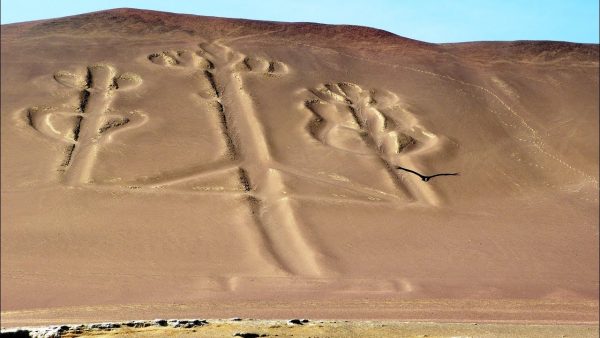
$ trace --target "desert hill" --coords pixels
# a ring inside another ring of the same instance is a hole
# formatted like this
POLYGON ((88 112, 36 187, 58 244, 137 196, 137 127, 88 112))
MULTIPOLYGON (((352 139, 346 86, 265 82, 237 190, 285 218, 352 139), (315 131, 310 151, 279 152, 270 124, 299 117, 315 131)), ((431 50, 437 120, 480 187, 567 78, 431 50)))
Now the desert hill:
POLYGON ((38 323, 74 319, 125 319, 209 312, 216 316, 306 316, 438 320, 516 320, 581 322, 598 321, 598 182, 599 140, 598 45, 537 41, 431 44, 366 27, 253 21, 166 13, 132 9, 119 9, 55 19, 1 26, 2 312, 8 323, 38 323), (458 175, 420 179, 444 172, 458 175))

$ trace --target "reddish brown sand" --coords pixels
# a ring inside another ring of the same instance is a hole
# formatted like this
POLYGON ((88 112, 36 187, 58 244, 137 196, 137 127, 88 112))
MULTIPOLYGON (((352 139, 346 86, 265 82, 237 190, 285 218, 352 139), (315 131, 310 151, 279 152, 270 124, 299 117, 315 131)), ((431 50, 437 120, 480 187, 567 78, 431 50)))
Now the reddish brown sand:
POLYGON ((1 93, 1 222, 1 294, 2 326, 162 317, 345 318, 462 321, 502 321, 590 323, 598 322, 598 109, 598 45, 551 42, 493 42, 437 45, 411 40, 371 28, 248 21, 122 9, 58 19, 2 26, 1 93), (427 174, 460 172, 459 176, 438 176, 427 182, 397 166, 427 174))

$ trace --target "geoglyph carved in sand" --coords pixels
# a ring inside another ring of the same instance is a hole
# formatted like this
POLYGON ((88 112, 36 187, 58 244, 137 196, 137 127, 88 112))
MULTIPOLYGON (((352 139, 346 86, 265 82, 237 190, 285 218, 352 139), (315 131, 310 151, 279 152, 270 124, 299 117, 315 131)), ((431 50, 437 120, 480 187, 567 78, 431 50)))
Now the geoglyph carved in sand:
MULTIPOLYGON (((244 200, 255 228, 247 230, 250 240, 265 251, 262 255, 267 262, 291 274, 316 275, 335 272, 328 265, 331 258, 315 239, 306 234, 308 229, 297 214, 295 204, 298 198, 308 198, 286 192, 286 177, 315 181, 369 196, 368 202, 376 203, 398 201, 398 197, 388 194, 373 196, 375 190, 334 178, 329 179, 282 164, 274 156, 267 141, 265 130, 257 115, 255 101, 244 82, 246 76, 260 76, 276 79, 289 73, 287 64, 267 58, 245 55, 217 42, 199 45, 197 50, 167 50, 148 55, 147 60, 161 67, 165 71, 183 69, 191 78, 201 103, 198 107, 218 117, 220 132, 227 149, 220 160, 201 168, 143 178, 135 182, 135 187, 142 189, 163 189, 176 188, 203 177, 214 175, 234 175, 237 179, 237 188, 229 191, 218 191, 244 200)), ((380 90, 368 91, 353 83, 329 83, 310 90, 318 99, 307 100, 304 105, 316 116, 307 129, 312 136, 324 144, 344 151, 371 156, 369 160, 378 160, 384 165, 399 191, 411 200, 419 200, 436 204, 435 192, 404 181, 393 166, 410 161, 408 155, 422 151, 421 141, 409 135, 419 134, 434 137, 420 126, 416 118, 405 111, 407 125, 403 127, 383 111, 397 108, 398 98, 394 94, 380 90), (407 128, 412 129, 411 133, 402 132, 407 128)), ((51 109, 30 108, 27 112, 28 124, 45 135, 67 143, 65 158, 60 167, 66 185, 78 185, 92 183, 92 172, 99 147, 119 132, 142 125, 148 119, 144 113, 114 114, 109 107, 117 91, 133 89, 142 83, 140 77, 130 73, 118 75, 114 67, 104 64, 88 66, 85 76, 60 71, 53 76, 55 80, 77 92, 81 100, 77 112, 62 113, 51 109)), ((347 196, 341 195, 332 199, 349 200, 347 196)), ((194 187, 189 192, 200 190, 194 187)), ((427 147, 428 141, 422 143, 427 147)))
POLYGON ((259 248, 269 248, 263 254, 264 259, 282 270, 293 274, 318 275, 326 271, 323 253, 319 247, 304 235, 305 227, 301 225, 293 205, 293 201, 286 195, 284 183, 280 171, 273 168, 274 160, 267 143, 265 132, 254 110, 255 104, 244 83, 244 76, 265 76, 272 79, 284 75, 289 71, 286 64, 265 58, 245 55, 219 43, 215 42, 208 44, 200 44, 199 49, 193 52, 183 50, 177 51, 165 51, 149 55, 148 60, 165 68, 184 67, 195 72, 197 93, 219 117, 221 133, 227 145, 227 151, 222 162, 216 163, 203 170, 199 170, 193 173, 184 173, 180 176, 158 177, 148 179, 144 182, 155 188, 165 188, 219 172, 225 174, 237 171, 239 190, 230 192, 246 201, 249 215, 253 221, 255 227, 248 233, 255 243, 264 243, 255 246, 259 248))
POLYGON ((316 116, 306 128, 312 137, 324 144, 345 151, 361 155, 369 155, 381 161, 398 190, 411 200, 416 200, 435 205, 439 203, 439 198, 432 187, 408 179, 395 167, 405 165, 413 168, 413 159, 420 153, 434 148, 438 143, 439 137, 426 130, 419 122, 416 116, 406 109, 401 108, 398 96, 388 91, 376 89, 367 90, 354 83, 341 82, 337 83, 326 83, 308 91, 316 98, 305 100, 305 107, 316 116), (403 116, 401 121, 396 121, 388 112, 393 111, 403 116))
POLYGON ((56 72, 53 77, 55 81, 73 90, 73 95, 79 95, 79 105, 75 111, 65 112, 49 107, 33 107, 26 110, 26 116, 28 125, 46 136, 67 144, 65 150, 64 158, 59 167, 63 183, 72 186, 92 183, 91 174, 99 148, 104 144, 110 142, 115 135, 132 128, 136 128, 145 123, 147 115, 136 110, 125 114, 111 111, 111 103, 118 92, 132 90, 141 84, 142 80, 138 75, 131 73, 118 74, 113 66, 105 64, 97 64, 86 67, 85 74, 77 74, 65 71, 56 72))

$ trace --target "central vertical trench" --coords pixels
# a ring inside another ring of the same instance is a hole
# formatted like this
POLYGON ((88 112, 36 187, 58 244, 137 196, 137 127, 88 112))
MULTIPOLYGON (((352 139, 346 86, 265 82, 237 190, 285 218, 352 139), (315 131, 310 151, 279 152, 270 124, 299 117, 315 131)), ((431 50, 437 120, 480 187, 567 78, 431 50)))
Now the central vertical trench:
POLYGON ((111 95, 110 91, 112 87, 115 73, 113 68, 108 66, 97 66, 88 68, 86 79, 86 84, 80 98, 80 108, 82 116, 74 130, 76 143, 68 154, 69 162, 66 169, 64 181, 67 185, 73 186, 90 183, 91 179, 91 174, 98 151, 98 142, 99 130, 105 122, 105 114, 111 102, 111 95))
POLYGON ((227 126, 225 138, 231 140, 236 156, 240 157, 242 164, 240 171, 240 181, 248 195, 246 199, 258 233, 265 248, 280 269, 292 274, 314 276, 319 275, 324 271, 318 259, 320 253, 306 238, 295 215, 290 199, 284 195, 285 187, 279 172, 271 168, 271 156, 264 130, 256 114, 252 99, 246 90, 241 74, 234 70, 231 63, 221 65, 217 61, 214 71, 208 78, 213 84, 222 108, 222 119, 227 126), (218 86, 224 84, 223 88, 218 86))

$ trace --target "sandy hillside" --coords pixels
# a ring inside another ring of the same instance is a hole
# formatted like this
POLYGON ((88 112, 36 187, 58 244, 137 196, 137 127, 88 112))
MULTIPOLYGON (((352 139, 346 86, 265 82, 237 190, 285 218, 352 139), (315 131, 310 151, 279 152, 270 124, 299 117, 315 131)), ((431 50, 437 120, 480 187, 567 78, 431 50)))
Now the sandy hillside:
POLYGON ((433 45, 365 27, 261 22, 121 9, 64 18, 2 26, 1 75, 1 300, 2 326, 177 316, 280 318, 299 317, 470 321, 482 320, 598 322, 598 157, 599 121, 598 46, 555 42, 495 42, 433 45))

